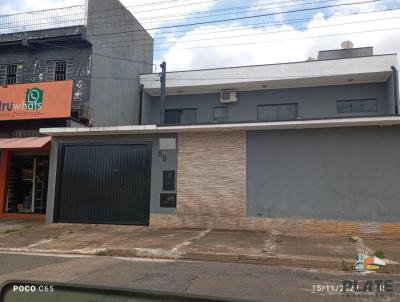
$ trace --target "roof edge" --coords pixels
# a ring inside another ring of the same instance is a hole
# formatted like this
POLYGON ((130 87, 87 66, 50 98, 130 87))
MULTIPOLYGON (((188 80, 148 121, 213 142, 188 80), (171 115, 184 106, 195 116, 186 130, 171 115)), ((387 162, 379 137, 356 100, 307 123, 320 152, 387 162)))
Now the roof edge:
POLYGON ((351 127, 374 126, 387 126, 400 125, 400 116, 387 116, 383 117, 365 117, 332 119, 304 120, 273 122, 254 122, 242 123, 195 125, 167 126, 147 125, 120 126, 110 127, 91 127, 69 128, 44 128, 40 129, 40 133, 55 137, 82 136, 126 135, 135 134, 149 134, 168 133, 191 132, 229 131, 248 130, 276 130, 299 129, 332 128, 351 127))

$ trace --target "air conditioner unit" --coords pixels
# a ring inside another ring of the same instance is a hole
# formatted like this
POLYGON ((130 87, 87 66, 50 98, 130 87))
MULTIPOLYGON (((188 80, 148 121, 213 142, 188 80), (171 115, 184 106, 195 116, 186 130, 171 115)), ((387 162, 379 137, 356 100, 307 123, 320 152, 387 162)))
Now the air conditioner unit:
POLYGON ((237 96, 237 92, 234 90, 222 90, 220 93, 220 102, 225 104, 230 103, 235 103, 238 101, 237 96))

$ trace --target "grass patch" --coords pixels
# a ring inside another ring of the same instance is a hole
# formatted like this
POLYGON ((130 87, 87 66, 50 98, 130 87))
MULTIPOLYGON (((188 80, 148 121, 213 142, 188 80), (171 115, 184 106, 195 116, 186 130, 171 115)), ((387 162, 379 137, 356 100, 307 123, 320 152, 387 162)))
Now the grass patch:
POLYGON ((348 237, 348 241, 352 243, 352 244, 356 244, 358 241, 354 236, 350 235, 348 237))
POLYGON ((385 255, 383 251, 381 250, 376 250, 374 254, 374 256, 375 256, 382 259, 385 258, 385 255))
POLYGON ((96 256, 106 256, 110 254, 108 253, 110 253, 108 249, 97 249, 95 253, 96 256))

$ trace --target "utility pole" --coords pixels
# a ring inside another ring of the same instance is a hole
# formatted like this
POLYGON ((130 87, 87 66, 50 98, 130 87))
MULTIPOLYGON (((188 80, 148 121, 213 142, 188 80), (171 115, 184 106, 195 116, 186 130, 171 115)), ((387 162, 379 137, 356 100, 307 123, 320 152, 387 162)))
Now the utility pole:
POLYGON ((165 125, 165 101, 166 103, 165 97, 166 91, 165 93, 166 85, 166 62, 162 62, 162 64, 160 64, 161 70, 162 68, 160 79, 161 84, 160 103, 160 125, 165 125))

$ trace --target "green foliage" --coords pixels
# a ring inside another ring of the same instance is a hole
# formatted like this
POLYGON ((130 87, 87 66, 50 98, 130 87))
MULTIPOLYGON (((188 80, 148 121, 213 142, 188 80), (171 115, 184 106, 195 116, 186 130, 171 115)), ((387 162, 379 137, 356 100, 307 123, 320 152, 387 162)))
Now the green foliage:
POLYGON ((106 249, 98 249, 97 251, 96 249, 95 255, 98 256, 105 256, 109 255, 109 251, 106 249))
POLYGON ((383 251, 381 250, 376 250, 374 254, 374 256, 375 256, 382 259, 385 258, 385 255, 383 251))

